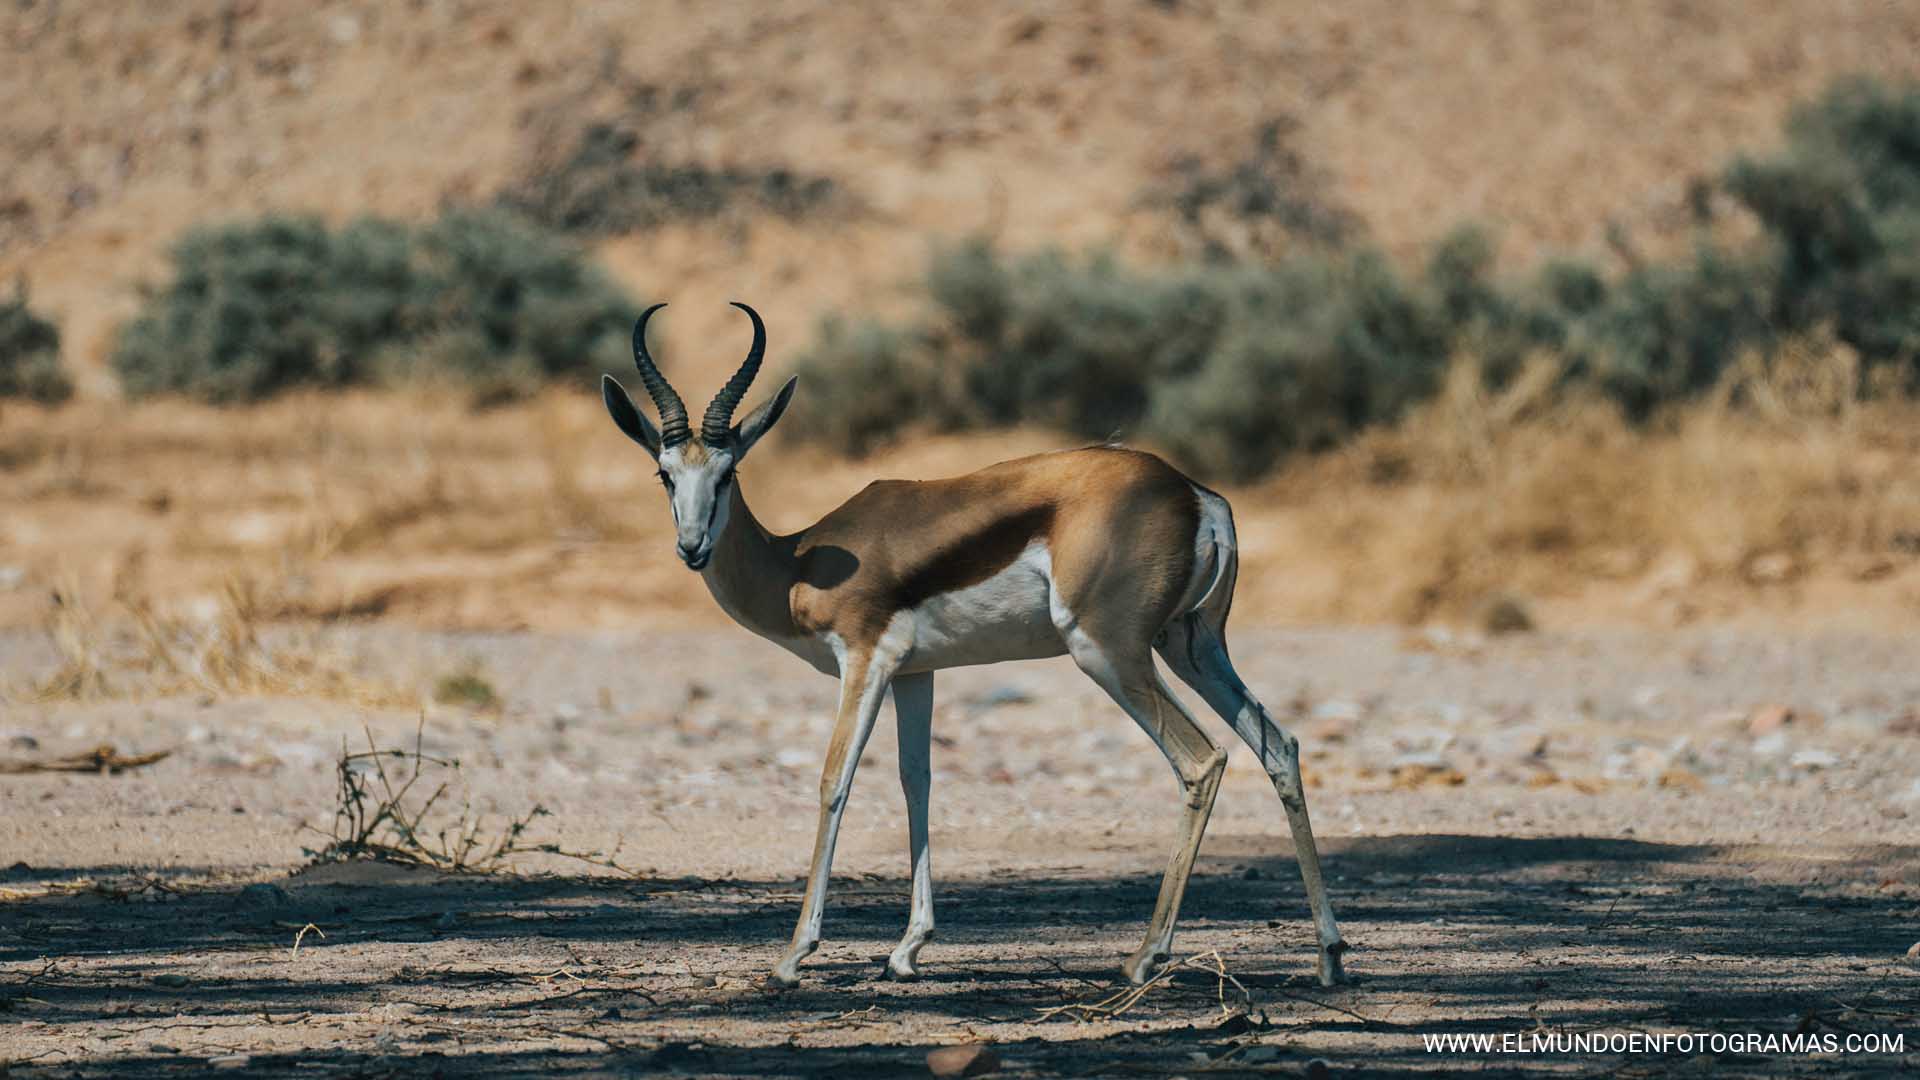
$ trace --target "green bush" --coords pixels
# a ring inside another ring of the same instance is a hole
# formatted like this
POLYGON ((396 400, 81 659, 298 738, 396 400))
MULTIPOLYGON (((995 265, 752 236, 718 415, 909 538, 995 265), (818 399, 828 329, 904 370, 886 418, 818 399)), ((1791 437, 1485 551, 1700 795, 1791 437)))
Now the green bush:
POLYGON ((1204 473, 1233 476, 1257 475, 1288 451, 1332 445, 1363 424, 1390 418, 1431 391, 1446 358, 1449 336, 1441 306, 1424 283, 1404 280, 1376 253, 1306 256, 1271 267, 1198 265, 1157 272, 1128 269, 1106 254, 1075 259, 1053 251, 1008 259, 978 240, 935 253, 926 278, 933 308, 919 328, 830 321, 800 365, 807 385, 825 404, 799 429, 802 434, 860 453, 907 427, 989 427, 1025 423, 1053 426, 1090 440, 1137 436, 1166 447, 1204 473))
POLYGON ((72 386, 59 361, 60 335, 57 327, 30 310, 25 284, 17 285, 12 300, 0 301, 0 397, 21 397, 48 404, 62 402, 72 394, 72 386))
POLYGON ((571 244, 505 212, 458 210, 419 228, 368 217, 335 229, 312 217, 279 217, 192 230, 174 247, 172 281, 148 295, 139 313, 123 328, 112 362, 128 394, 178 393, 214 402, 251 402, 294 387, 342 387, 396 374, 450 376, 489 396, 519 391, 544 378, 577 374, 585 363, 611 370, 619 363, 635 308, 571 244))
POLYGON ((1010 257, 977 240, 937 253, 926 274, 927 310, 909 327, 833 322, 802 363, 827 403, 804 431, 848 450, 865 450, 908 426, 983 427, 1038 423, 1094 440, 1119 436, 1158 444, 1203 475, 1243 479, 1267 471, 1290 452, 1334 446, 1363 426, 1392 419, 1436 389, 1451 358, 1471 355, 1491 384, 1502 384, 1542 351, 1563 357, 1567 380, 1611 397, 1629 416, 1642 417, 1711 388, 1745 352, 1771 349, 1786 337, 1825 332, 1858 350, 1866 367, 1893 366, 1920 386, 1920 85, 1846 81, 1794 115, 1783 147, 1770 157, 1738 159, 1719 181, 1762 225, 1760 240, 1740 247, 1702 237, 1689 257, 1631 267, 1614 277, 1575 259, 1552 258, 1530 275, 1505 280, 1494 273, 1494 245, 1486 232, 1464 227, 1436 242, 1419 276, 1402 274, 1347 227, 1324 227, 1275 178, 1310 175, 1271 137, 1250 160, 1223 173, 1193 172, 1172 210, 1194 225, 1211 209, 1275 221, 1314 242, 1259 249, 1260 260, 1229 261, 1225 246, 1209 243, 1200 262, 1152 269, 1130 268, 1105 255, 1075 256, 1049 251, 1010 257))
POLYGON ((1777 326, 1793 331, 1819 324, 1830 325, 1837 337, 1856 348, 1868 364, 1898 362, 1911 369, 1920 359, 1920 195, 1920 83, 1889 84, 1853 78, 1838 83, 1819 99, 1793 113, 1785 147, 1771 157, 1739 159, 1726 173, 1726 187, 1756 214, 1765 228, 1773 281, 1767 312, 1777 326))

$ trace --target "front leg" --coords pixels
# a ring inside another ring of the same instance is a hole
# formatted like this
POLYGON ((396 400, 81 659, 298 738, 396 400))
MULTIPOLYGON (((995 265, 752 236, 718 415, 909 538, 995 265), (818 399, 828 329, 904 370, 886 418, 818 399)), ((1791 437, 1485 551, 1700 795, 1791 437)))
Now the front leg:
POLYGON ((798 984, 798 964, 818 948, 821 932, 825 898, 838 830, 859 760, 875 723, 880 705, 903 650, 877 648, 858 653, 850 652, 842 662, 841 695, 835 728, 828 748, 822 774, 819 814, 814 852, 800 915, 787 953, 770 975, 775 984, 790 987, 798 984))
POLYGON ((928 806, 930 790, 930 749, 933 702, 933 672, 895 676, 892 687, 898 725, 899 769, 908 814, 911 883, 910 921, 904 937, 888 959, 887 973, 895 979, 917 978, 916 958, 921 948, 935 935, 928 829, 928 806))

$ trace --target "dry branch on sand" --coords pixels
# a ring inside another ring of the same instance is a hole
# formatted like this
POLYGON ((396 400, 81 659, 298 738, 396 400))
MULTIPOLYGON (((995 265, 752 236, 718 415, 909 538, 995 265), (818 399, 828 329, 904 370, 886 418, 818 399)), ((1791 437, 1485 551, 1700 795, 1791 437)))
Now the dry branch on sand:
POLYGON ((1067 1016, 1081 1022, 1116 1019, 1133 1008, 1156 989, 1167 985, 1182 971, 1193 970, 1211 973, 1217 979, 1216 994, 1223 1020, 1235 1014, 1228 1002, 1227 990, 1230 985, 1237 994, 1242 1011, 1251 1003, 1251 995, 1243 984, 1225 969, 1224 962, 1217 949, 1181 960, 1167 966, 1151 979, 1137 986, 1130 986, 1092 1002, 1078 1002, 1039 1008, 1039 1019, 1046 1020, 1067 1016))
POLYGON ((424 715, 412 749, 380 748, 366 729, 367 750, 349 751, 344 741, 336 767, 338 802, 326 845, 302 851, 315 864, 358 859, 378 859, 456 873, 489 872, 506 868, 516 856, 546 855, 573 860, 632 874, 617 863, 618 845, 610 853, 570 851, 556 842, 529 841, 525 834, 534 821, 551 813, 538 803, 522 815, 507 818, 496 828, 490 828, 484 814, 476 813, 458 760, 424 753, 424 715))
POLYGON ((165 750, 143 754, 123 755, 111 744, 103 744, 87 752, 48 759, 32 761, 0 761, 0 774, 13 774, 55 772, 94 773, 115 773, 152 764, 170 756, 173 751, 165 750))

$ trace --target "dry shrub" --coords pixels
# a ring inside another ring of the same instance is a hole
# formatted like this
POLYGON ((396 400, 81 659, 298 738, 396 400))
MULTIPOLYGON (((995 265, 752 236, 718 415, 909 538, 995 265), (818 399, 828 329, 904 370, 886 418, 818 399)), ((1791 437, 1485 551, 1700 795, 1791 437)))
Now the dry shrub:
MULTIPOLYGON (((12 546, 4 562, 23 571, 27 581, 68 582, 61 590, 117 617, 127 614, 121 600, 147 600, 161 616, 215 609, 230 577, 261 581, 267 621, 324 620, 407 612, 465 626, 512 623, 500 601, 540 590, 542 606, 581 608, 592 598, 566 595, 552 578, 578 564, 584 568, 578 588, 617 597, 625 586, 610 576, 586 581, 586 571, 623 560, 619 549, 642 537, 665 536, 670 521, 656 502, 645 455, 617 435, 595 394, 580 392, 551 391, 509 408, 473 411, 458 399, 417 392, 295 393, 242 411, 167 400, 124 405, 82 400, 63 410, 13 413, 0 447, 0 499, 21 509, 6 523, 12 546)), ((0 621, 37 626, 48 619, 43 590, 0 591, 0 621)))
POLYGON ((1291 470, 1268 489, 1317 523, 1316 536, 1338 548, 1326 557, 1341 566, 1343 617, 1388 616, 1410 621, 1466 615, 1499 596, 1565 594, 1597 580, 1638 580, 1660 563, 1683 584, 1743 580, 1760 583, 1796 576, 1818 565, 1861 555, 1909 558, 1920 535, 1920 446, 1914 402, 1861 380, 1858 359, 1846 347, 1816 340, 1794 342, 1770 356, 1748 355, 1732 367, 1703 401, 1675 408, 1646 425, 1630 424, 1613 404, 1566 386, 1554 361, 1539 357, 1506 390, 1489 391, 1475 363, 1456 363, 1438 396, 1396 427, 1370 432, 1350 448, 1291 470))
POLYGON ((121 599, 128 626, 115 626, 95 617, 72 589, 57 595, 47 629, 62 660, 56 672, 30 688, 29 696, 42 701, 183 695, 320 697, 373 705, 409 705, 415 695, 357 673, 351 660, 311 635, 267 632, 267 622, 277 611, 253 581, 237 577, 226 583, 217 613, 208 619, 160 615, 144 598, 121 599))
MULTIPOLYGON (((253 618, 262 623, 378 617, 455 628, 627 626, 720 615, 699 583, 671 558, 671 523, 644 455, 615 432, 592 395, 549 392, 529 402, 478 413, 433 395, 355 393, 293 395, 242 411, 163 401, 131 408, 90 401, 12 414, 1 448, 0 499, 20 510, 7 520, 9 556, 29 582, 57 582, 69 608, 48 613, 43 589, 0 590, 0 621, 19 626, 64 619, 69 640, 110 641, 86 611, 124 616, 131 600, 215 643, 219 631, 182 611, 218 612, 229 578, 260 581, 253 618)), ((1704 399, 1637 423, 1564 382, 1552 354, 1537 354, 1493 390, 1466 359, 1449 369, 1435 397, 1394 426, 1369 428, 1344 448, 1297 459, 1261 485, 1231 489, 1242 544, 1241 618, 1397 620, 1472 618, 1494 597, 1512 596, 1551 629, 1558 603, 1598 588, 1629 599, 1662 573, 1716 588, 1827 576, 1860 561, 1894 567, 1885 595, 1896 600, 1920 540, 1920 407, 1857 376, 1846 349, 1814 338, 1739 363, 1704 399)), ((744 487, 767 527, 784 532, 816 519, 876 476, 939 477, 1062 444, 1060 435, 1026 430, 920 440, 894 448, 884 461, 848 462, 803 446, 781 430, 748 466, 744 487)), ((100 678, 143 685, 143 669, 105 653, 65 648, 67 696, 97 695, 100 678)), ((833 415, 842 405, 832 394, 805 383, 793 414, 833 415)))
POLYGON ((338 805, 323 847, 303 850, 313 865, 356 859, 372 859, 426 867, 453 873, 482 873, 510 869, 517 858, 533 855, 555 856, 631 874, 617 863, 618 845, 610 852, 568 850, 555 841, 536 841, 527 835, 534 821, 551 813, 538 803, 519 816, 503 817, 495 823, 474 808, 472 792, 458 759, 424 753, 424 718, 411 749, 379 747, 368 730, 366 751, 349 751, 344 741, 336 766, 338 805))

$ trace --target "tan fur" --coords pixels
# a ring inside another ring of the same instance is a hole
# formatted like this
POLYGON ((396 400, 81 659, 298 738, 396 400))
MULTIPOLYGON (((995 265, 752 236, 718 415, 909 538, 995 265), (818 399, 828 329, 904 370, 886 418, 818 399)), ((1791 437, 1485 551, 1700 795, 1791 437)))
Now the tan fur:
POLYGON ((897 610, 986 579, 1004 568, 1034 539, 1049 544, 1056 581, 1073 610, 1116 610, 1137 621, 1143 643, 1172 615, 1189 582, 1199 512, 1192 482, 1151 453, 1098 446, 1016 459, 959 477, 934 481, 876 481, 805 531, 773 537, 753 519, 736 490, 730 515, 742 528, 729 528, 715 562, 723 602, 759 632, 776 638, 835 633, 852 648, 870 645, 897 610), (776 602, 756 602, 783 581, 790 581, 784 612, 776 602), (1100 602, 1123 595, 1125 603, 1100 602))

